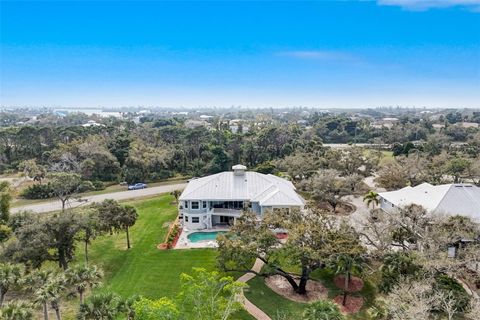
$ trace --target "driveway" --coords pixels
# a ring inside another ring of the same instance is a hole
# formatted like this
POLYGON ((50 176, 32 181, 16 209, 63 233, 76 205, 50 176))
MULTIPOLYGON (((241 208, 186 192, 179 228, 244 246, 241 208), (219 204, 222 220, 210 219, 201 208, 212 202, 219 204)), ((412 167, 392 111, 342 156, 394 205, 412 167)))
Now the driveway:
MULTIPOLYGON (((187 183, 177 183, 179 184, 163 185, 144 189, 127 191, 115 192, 105 194, 82 197, 80 201, 73 200, 68 203, 66 207, 73 208, 96 202, 100 202, 106 199, 111 199, 119 201, 149 196, 171 192, 175 190, 183 190, 187 183)), ((58 200, 52 200, 52 201, 12 208, 10 212, 14 213, 26 210, 41 213, 61 210, 61 202, 58 200)))

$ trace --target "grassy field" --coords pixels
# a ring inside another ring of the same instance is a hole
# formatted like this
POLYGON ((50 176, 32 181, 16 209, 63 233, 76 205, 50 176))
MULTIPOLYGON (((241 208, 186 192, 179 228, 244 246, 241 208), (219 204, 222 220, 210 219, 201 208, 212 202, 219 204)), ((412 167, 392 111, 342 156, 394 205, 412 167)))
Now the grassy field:
MULTIPOLYGON (((118 184, 113 184, 104 188, 106 189, 101 190, 82 193, 78 194, 78 196, 83 197, 112 193, 126 191, 128 191, 127 186, 118 184)), ((41 203, 46 202, 55 201, 55 198, 45 199, 24 199, 19 197, 15 197, 12 202, 12 207, 18 207, 28 205, 41 203)), ((182 177, 180 178, 173 178, 165 181, 150 183, 149 182, 148 187, 153 187, 172 184, 183 183, 187 181, 182 177)))
MULTIPOLYGON (((139 213, 140 217, 135 225, 131 230, 132 240, 132 246, 131 250, 126 250, 125 233, 109 236, 96 240, 90 251, 90 258, 93 263, 102 267, 105 272, 106 287, 124 296, 128 296, 135 293, 154 298, 165 296, 174 297, 178 292, 179 277, 182 272, 190 272, 193 267, 202 267, 212 271, 215 267, 215 251, 207 249, 187 250, 189 251, 177 250, 161 251, 155 247, 164 240, 169 222, 174 220, 177 214, 175 206, 169 204, 174 198, 170 196, 163 196, 139 202, 125 202, 136 207, 139 213)), ((83 254, 79 249, 78 258, 83 254)))
MULTIPOLYGON (((215 271, 216 265, 216 251, 211 249, 172 250, 162 251, 157 249, 156 245, 164 240, 170 222, 174 220, 177 214, 176 207, 172 205, 173 197, 169 195, 163 195, 154 198, 125 202, 136 207, 139 213, 139 217, 135 226, 131 228, 132 249, 126 251, 126 238, 124 233, 104 236, 94 240, 89 251, 90 263, 101 267, 105 271, 104 286, 98 290, 109 290, 126 297, 137 294, 153 298, 159 298, 164 296, 172 298, 179 293, 180 273, 190 273, 193 267, 200 267, 215 271)), ((74 319, 77 301, 73 298, 66 306, 64 319, 74 319)), ((243 310, 235 315, 234 320, 253 319, 243 310)), ((79 245, 76 256, 79 263, 83 263, 84 249, 79 245)))

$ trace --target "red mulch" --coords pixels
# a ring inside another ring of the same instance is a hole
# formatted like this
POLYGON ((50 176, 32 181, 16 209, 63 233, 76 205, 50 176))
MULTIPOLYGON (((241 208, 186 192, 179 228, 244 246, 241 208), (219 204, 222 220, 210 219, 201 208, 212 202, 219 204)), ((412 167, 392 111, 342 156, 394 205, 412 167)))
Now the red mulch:
POLYGON ((276 238, 279 239, 286 239, 288 238, 288 234, 286 233, 276 233, 276 238))
POLYGON ((347 297, 345 306, 342 305, 343 299, 343 295, 338 295, 340 296, 337 296, 333 299, 335 303, 339 306, 341 311, 348 314, 355 313, 359 311, 362 307, 364 303, 364 301, 362 297, 352 296, 348 295, 347 297))
POLYGON ((157 245, 157 249, 161 250, 165 250, 168 249, 168 245, 165 243, 161 243, 157 245))
MULTIPOLYGON (((363 288, 364 284, 363 280, 357 277, 352 276, 350 279, 347 292, 357 292, 361 290, 363 288)), ((344 290, 345 286, 345 279, 344 275, 339 275, 334 278, 334 282, 337 288, 344 290)))
MULTIPOLYGON (((175 247, 178 241, 180 236, 183 229, 184 228, 180 228, 176 236, 171 245, 171 248, 169 248, 167 243, 161 243, 157 245, 157 248, 160 250, 165 250, 170 249, 175 247)), ((168 238, 168 233, 167 236, 166 238, 168 238)))
POLYGON ((183 230, 183 228, 179 228, 177 234, 172 243, 172 247, 173 249, 176 245, 183 230))

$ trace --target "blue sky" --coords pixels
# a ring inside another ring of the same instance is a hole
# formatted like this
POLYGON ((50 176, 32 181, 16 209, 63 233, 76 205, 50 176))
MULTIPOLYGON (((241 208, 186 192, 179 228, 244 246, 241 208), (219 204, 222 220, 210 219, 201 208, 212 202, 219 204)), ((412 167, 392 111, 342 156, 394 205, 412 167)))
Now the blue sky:
POLYGON ((68 107, 131 106, 163 106, 186 107, 209 106, 282 107, 286 106, 331 107, 423 106, 432 107, 480 107, 480 0, 412 0, 277 2, 273 1, 190 1, 151 1, 147 2, 109 1, 66 1, 46 2, 0 1, 0 104, 4 106, 21 105, 39 105, 68 107))

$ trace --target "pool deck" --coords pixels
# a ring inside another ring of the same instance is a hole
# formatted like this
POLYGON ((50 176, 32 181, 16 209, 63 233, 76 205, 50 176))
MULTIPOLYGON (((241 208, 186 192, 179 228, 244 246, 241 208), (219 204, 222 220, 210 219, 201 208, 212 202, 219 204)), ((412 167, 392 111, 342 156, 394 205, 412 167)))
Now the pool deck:
POLYGON ((183 228, 179 238, 176 245, 175 245, 174 249, 180 249, 203 248, 216 248, 219 246, 215 240, 204 240, 196 242, 192 242, 188 239, 188 235, 193 233, 210 232, 225 231, 229 231, 229 227, 216 227, 211 229, 197 230, 192 230, 183 228))

